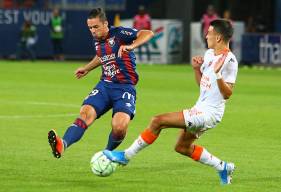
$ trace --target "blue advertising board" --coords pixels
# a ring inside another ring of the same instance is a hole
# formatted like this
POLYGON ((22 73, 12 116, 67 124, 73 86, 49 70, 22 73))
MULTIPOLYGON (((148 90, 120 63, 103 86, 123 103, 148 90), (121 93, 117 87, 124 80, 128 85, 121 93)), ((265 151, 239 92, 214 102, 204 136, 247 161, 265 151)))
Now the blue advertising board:
MULTIPOLYGON (((38 41, 36 44, 36 53, 37 57, 46 58, 51 57, 53 52, 52 47, 50 36, 50 30, 49 25, 52 14, 50 10, 37 10, 25 9, 15 10, 0 9, 0 57, 9 57, 15 54, 17 49, 18 44, 20 40, 20 30, 24 21, 25 20, 29 20, 36 26, 38 34, 38 41)), ((86 23, 88 11, 78 11, 66 10, 68 11, 61 11, 64 18, 65 35, 64 38, 64 52, 66 56, 77 57, 91 57, 95 54, 94 49, 92 45, 92 38, 86 23)))
POLYGON ((267 65, 280 65, 281 63, 281 34, 258 34, 248 33, 243 35, 242 40, 242 61, 248 63, 259 63, 267 65))

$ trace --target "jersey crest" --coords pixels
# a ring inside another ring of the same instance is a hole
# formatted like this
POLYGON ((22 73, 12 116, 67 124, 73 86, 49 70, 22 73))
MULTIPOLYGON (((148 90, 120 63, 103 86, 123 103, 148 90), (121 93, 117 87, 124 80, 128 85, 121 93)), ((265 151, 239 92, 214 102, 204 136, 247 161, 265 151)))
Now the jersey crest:
POLYGON ((108 39, 108 42, 111 48, 112 47, 115 45, 115 37, 115 36, 108 39))

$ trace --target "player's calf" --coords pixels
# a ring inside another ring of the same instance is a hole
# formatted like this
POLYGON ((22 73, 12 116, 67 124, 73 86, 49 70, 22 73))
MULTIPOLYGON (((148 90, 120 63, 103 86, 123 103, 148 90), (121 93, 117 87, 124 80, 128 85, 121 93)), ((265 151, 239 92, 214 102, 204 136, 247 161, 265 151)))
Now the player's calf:
POLYGON ((106 149, 111 151, 112 150, 113 150, 119 146, 122 142, 125 137, 126 133, 127 132, 116 132, 118 133, 111 131, 110 135, 109 133, 108 142, 106 148, 106 149))

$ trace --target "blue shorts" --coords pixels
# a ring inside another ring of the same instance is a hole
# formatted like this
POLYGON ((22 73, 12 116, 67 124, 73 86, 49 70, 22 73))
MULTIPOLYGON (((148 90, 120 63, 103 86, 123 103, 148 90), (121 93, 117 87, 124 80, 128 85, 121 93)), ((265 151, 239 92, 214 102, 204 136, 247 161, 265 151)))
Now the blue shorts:
POLYGON ((98 118, 112 108, 113 109, 112 113, 112 117, 115 113, 119 112, 123 112, 127 114, 133 119, 135 114, 136 92, 135 88, 133 85, 129 84, 118 84, 109 82, 105 82, 101 80, 96 86, 93 90, 85 99, 83 103, 83 105, 90 105, 94 107, 97 114, 97 118, 98 118))

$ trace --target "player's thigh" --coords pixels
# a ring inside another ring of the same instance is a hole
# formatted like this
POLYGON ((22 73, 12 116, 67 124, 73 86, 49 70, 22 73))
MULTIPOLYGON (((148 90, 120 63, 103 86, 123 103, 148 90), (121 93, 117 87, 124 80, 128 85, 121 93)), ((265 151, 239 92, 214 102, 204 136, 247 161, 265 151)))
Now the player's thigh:
POLYGON ((184 119, 183 112, 181 111, 179 112, 174 112, 166 113, 154 116, 152 119, 151 123, 154 124, 159 124, 161 128, 184 128, 186 127, 184 119))
MULTIPOLYGON (((124 86, 120 88, 114 88, 110 94, 113 101, 113 117, 114 117, 116 113, 124 113, 129 115, 130 119, 133 119, 135 114, 136 108, 136 91, 134 87, 129 85, 130 86, 124 86)), ((116 116, 119 117, 119 116, 120 115, 116 116)))
POLYGON ((112 107, 111 102, 109 97, 107 88, 102 85, 102 82, 101 82, 97 84, 97 85, 89 94, 85 99, 83 102, 83 106, 85 105, 89 105, 93 107, 96 113, 96 118, 98 118, 105 113, 112 107))

